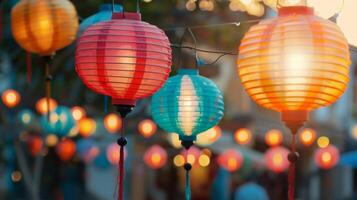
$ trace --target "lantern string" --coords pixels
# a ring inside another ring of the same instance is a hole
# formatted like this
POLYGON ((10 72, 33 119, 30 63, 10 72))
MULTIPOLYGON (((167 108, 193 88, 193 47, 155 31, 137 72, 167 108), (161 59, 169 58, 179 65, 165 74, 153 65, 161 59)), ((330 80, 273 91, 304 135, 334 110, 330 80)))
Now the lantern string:
MULTIPOLYGON (((292 158, 289 158, 290 163, 289 167, 288 178, 288 199, 290 200, 294 200, 295 186, 296 165, 296 159, 292 158)), ((296 155, 296 135, 295 131, 292 135, 291 151, 290 155, 296 155)))
POLYGON ((26 63, 27 75, 27 79, 28 83, 31 83, 32 81, 32 57, 30 52, 26 52, 26 63))
POLYGON ((52 77, 50 71, 50 63, 52 59, 52 57, 50 56, 46 56, 44 57, 45 63, 45 89, 47 112, 47 119, 49 123, 50 121, 50 107, 51 89, 51 83, 52 77))

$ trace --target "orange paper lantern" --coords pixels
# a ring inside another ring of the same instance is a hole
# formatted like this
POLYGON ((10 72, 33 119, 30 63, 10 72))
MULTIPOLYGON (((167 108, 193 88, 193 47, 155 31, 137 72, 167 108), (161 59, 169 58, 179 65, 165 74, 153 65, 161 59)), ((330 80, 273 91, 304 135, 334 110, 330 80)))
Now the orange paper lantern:
POLYGON ((104 119, 104 126, 109 133, 117 133, 120 129, 122 126, 122 121, 120 117, 116 114, 115 113, 111 113, 107 115, 106 115, 104 119))
POLYGON ((12 89, 7 89, 9 90, 5 90, 2 95, 2 100, 5 105, 9 108, 12 108, 16 106, 20 103, 20 98, 21 100, 20 94, 16 91, 12 89))
POLYGON ((237 130, 234 133, 234 138, 235 142, 241 145, 246 145, 250 143, 252 138, 252 134, 250 130, 246 128, 241 128, 237 130))
POLYGON ((146 120, 141 121, 138 126, 138 129, 141 135, 147 138, 151 137, 154 133, 155 135, 156 129, 157 131, 157 126, 153 121, 149 119, 144 119, 146 120))
POLYGON ((289 166, 289 162, 287 158, 288 154, 289 154, 289 150, 283 147, 277 146, 279 147, 273 147, 267 150, 267 151, 264 156, 265 163, 267 168, 272 171, 276 173, 280 173, 286 170, 289 166))
POLYGON ((78 121, 85 117, 86 116, 86 112, 85 109, 79 106, 76 106, 72 108, 71 111, 73 118, 77 121, 78 121))
POLYGON ((79 133, 82 137, 86 138, 90 136, 95 133, 96 128, 96 124, 95 120, 94 120, 90 118, 85 118, 78 121, 78 129, 79 133))
POLYGON ((339 150, 334 146, 332 145, 330 145, 325 148, 320 148, 315 151, 314 158, 315 163, 319 168, 326 169, 330 169, 332 168, 338 163, 340 156, 339 150))
MULTIPOLYGON (((42 115, 47 113, 47 102, 46 98, 41 98, 41 99, 37 101, 36 106, 36 111, 41 114, 42 114, 42 115)), ((56 100, 55 100, 51 98, 49 100, 49 104, 50 112, 55 110, 56 109, 58 104, 57 104, 56 100)))
POLYGON ((300 133, 299 138, 301 143, 305 146, 310 146, 315 142, 316 138, 316 133, 313 129, 307 128, 305 129, 303 129, 300 133))
POLYGON ((76 151, 76 143, 69 139, 64 139, 57 145, 56 150, 57 153, 61 160, 66 161, 70 160, 72 158, 76 151))
POLYGON ((144 161, 150 168, 154 169, 158 169, 162 167, 166 164, 167 160, 167 154, 165 150, 166 149, 164 149, 158 145, 153 145, 145 152, 144 157, 144 161))
POLYGON ((11 15, 11 22, 12 34, 19 45, 27 51, 45 56, 53 54, 56 51, 68 45, 74 41, 77 33, 78 25, 78 17, 75 8, 71 2, 67 0, 21 0, 12 8, 11 15))
POLYGON ((231 172, 233 172, 237 170, 242 166, 243 162, 243 157, 241 154, 241 153, 234 149, 229 149, 222 153, 218 158, 218 164, 225 169, 231 172))
POLYGON ((276 129, 273 129, 269 131, 265 134, 265 141, 268 146, 277 146, 281 144, 283 139, 283 135, 281 131, 276 129))

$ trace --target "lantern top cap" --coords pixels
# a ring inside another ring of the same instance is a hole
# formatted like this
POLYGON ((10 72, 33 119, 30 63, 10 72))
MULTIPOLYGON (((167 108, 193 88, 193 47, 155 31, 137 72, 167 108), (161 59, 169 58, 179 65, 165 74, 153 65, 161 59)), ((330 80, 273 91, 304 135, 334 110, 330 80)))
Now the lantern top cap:
POLYGON ((306 6, 285 6, 287 7, 283 7, 279 8, 279 16, 297 15, 313 15, 314 13, 314 9, 306 6))
POLYGON ((121 19, 134 20, 141 21, 141 15, 140 13, 126 12, 114 12, 112 15, 112 19, 114 20, 121 19))
POLYGON ((179 69, 178 74, 181 75, 198 75, 199 73, 200 72, 196 69, 179 69))
MULTIPOLYGON (((112 4, 102 4, 99 6, 99 10, 102 11, 112 11, 112 4)), ((114 11, 117 12, 122 12, 123 10, 121 5, 117 4, 115 4, 114 7, 114 11)))

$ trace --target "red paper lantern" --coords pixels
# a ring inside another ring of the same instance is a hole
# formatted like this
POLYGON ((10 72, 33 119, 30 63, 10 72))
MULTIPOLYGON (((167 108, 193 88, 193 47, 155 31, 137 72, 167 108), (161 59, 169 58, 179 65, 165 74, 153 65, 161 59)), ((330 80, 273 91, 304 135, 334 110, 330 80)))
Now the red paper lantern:
POLYGON ((66 161, 70 160, 72 158, 76 151, 76 143, 69 139, 64 139, 57 145, 56 150, 57 153, 61 160, 66 161))
POLYGON ((151 168, 154 169, 158 169, 162 167, 166 164, 167 160, 167 152, 163 148, 158 145, 153 145, 145 152, 144 156, 144 160, 147 165, 151 168))
POLYGON ((41 152, 43 144, 43 142, 40 136, 31 136, 27 142, 27 146, 29 151, 32 156, 36 156, 37 155, 41 152))
POLYGON ((338 163, 340 156, 339 150, 333 145, 330 145, 325 148, 320 148, 315 151, 314 158, 315 163, 319 168, 326 169, 330 169, 332 168, 338 163))
POLYGON ((243 162, 243 157, 241 154, 241 153, 234 149, 229 149, 222 153, 218 158, 218 164, 225 169, 231 172, 233 172, 237 170, 242 166, 243 162))
POLYGON ((134 106, 136 100, 150 96, 158 90, 165 82, 169 76, 171 63, 171 52, 170 43, 164 32, 155 26, 142 21, 140 14, 134 13, 113 13, 112 20, 98 23, 88 28, 79 39, 76 51, 76 70, 79 76, 87 87, 96 92, 102 94, 112 97, 112 103, 115 105, 127 105, 134 106))
POLYGON ((270 170, 276 173, 280 173, 286 170, 289 166, 289 162, 287 158, 288 154, 289 154, 289 150, 284 147, 279 147, 273 147, 267 150, 267 151, 264 156, 266 167, 270 170))

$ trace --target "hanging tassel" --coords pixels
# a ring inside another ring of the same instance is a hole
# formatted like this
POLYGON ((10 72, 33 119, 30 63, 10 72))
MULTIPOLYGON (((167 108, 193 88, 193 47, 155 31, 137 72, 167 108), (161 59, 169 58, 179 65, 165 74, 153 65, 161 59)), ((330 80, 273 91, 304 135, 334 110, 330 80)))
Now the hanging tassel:
POLYGON ((31 85, 32 79, 32 57, 30 52, 26 52, 26 63, 27 75, 27 79, 28 83, 30 83, 31 85))
POLYGON ((288 199, 290 200, 294 200, 295 188, 295 182, 296 166, 296 162, 298 159, 298 154, 296 151, 296 132, 293 132, 292 137, 291 151, 288 155, 288 159, 290 163, 289 167, 288 176, 288 199))

